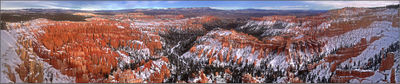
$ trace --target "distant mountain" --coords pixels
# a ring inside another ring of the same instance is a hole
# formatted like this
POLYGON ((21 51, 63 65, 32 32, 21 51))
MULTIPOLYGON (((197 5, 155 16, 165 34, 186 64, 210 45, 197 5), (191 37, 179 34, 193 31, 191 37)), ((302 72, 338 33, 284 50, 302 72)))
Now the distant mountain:
POLYGON ((1 10, 3 14, 4 13, 64 13, 85 12, 92 12, 98 14, 111 15, 115 14, 124 13, 141 12, 147 15, 155 15, 170 14, 174 14, 176 15, 181 14, 187 17, 206 16, 215 16, 229 18, 239 18, 258 17, 274 15, 288 15, 301 16, 305 16, 314 15, 322 13, 327 12, 326 10, 274 10, 254 9, 247 9, 229 10, 225 10, 215 9, 208 7, 196 7, 194 8, 176 8, 156 9, 133 9, 113 10, 102 10, 90 11, 80 10, 60 9, 31 9, 11 10, 1 10))
POLYGON ((209 15, 230 18, 239 18, 258 17, 274 15, 286 15, 305 16, 314 15, 322 13, 327 12, 326 10, 274 10, 254 9, 245 9, 231 10, 227 10, 213 9, 209 7, 199 7, 197 8, 178 8, 158 9, 136 9, 116 10, 102 10, 96 11, 94 12, 101 13, 121 13, 138 12, 142 12, 148 15, 152 15, 169 14, 180 14, 184 15, 188 17, 192 17, 209 15))

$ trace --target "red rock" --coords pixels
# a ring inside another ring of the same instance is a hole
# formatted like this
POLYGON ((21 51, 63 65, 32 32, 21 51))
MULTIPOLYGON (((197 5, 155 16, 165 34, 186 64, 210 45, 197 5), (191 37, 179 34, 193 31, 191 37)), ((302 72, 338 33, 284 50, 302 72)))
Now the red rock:
POLYGON ((387 57, 383 59, 379 68, 379 71, 390 70, 394 64, 394 54, 392 53, 387 53, 387 57))

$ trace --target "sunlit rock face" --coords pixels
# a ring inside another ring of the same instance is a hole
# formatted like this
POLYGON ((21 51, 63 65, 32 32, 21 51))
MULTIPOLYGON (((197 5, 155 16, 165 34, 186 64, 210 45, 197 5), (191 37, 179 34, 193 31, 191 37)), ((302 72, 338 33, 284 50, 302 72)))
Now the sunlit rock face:
POLYGON ((6 30, 1 30, 1 83, 7 83, 11 82, 18 83, 28 82, 33 83, 68 83, 72 82, 85 83, 164 83, 168 82, 177 83, 317 83, 398 83, 399 78, 400 42, 399 14, 398 9, 384 8, 344 8, 329 11, 318 15, 308 16, 274 16, 254 17, 245 20, 233 21, 219 17, 211 16, 185 17, 185 15, 147 15, 143 13, 126 13, 111 15, 103 15, 91 13, 74 13, 74 15, 89 17, 82 21, 56 21, 43 18, 19 22, 6 22, 6 30))

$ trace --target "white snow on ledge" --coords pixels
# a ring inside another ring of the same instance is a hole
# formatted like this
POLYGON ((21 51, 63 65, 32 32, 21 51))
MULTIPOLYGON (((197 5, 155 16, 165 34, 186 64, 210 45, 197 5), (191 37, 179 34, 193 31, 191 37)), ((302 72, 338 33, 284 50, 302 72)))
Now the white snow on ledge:
POLYGON ((342 65, 347 64, 352 64, 360 61, 360 66, 352 66, 355 67, 362 67, 367 65, 368 61, 368 59, 374 58, 374 55, 379 54, 382 49, 386 49, 390 47, 389 46, 399 41, 400 35, 400 28, 395 28, 391 26, 392 24, 391 22, 385 21, 378 21, 371 24, 370 28, 362 29, 360 29, 354 32, 370 32, 365 34, 359 35, 357 36, 366 36, 364 37, 368 40, 366 41, 370 41, 370 38, 374 36, 382 36, 381 38, 368 45, 368 46, 359 56, 355 57, 352 58, 353 61, 351 62, 348 60, 342 63, 342 65))
MULTIPOLYGON (((399 41, 400 41, 400 28, 392 27, 392 22, 384 21, 374 21, 370 26, 366 28, 362 28, 348 32, 347 33, 329 38, 323 38, 329 43, 326 43, 331 45, 325 45, 323 49, 325 49, 325 52, 331 52, 336 49, 339 49, 340 47, 349 46, 347 47, 357 44, 355 43, 359 43, 362 38, 366 38, 367 42, 369 42, 372 36, 382 36, 381 38, 371 43, 359 56, 351 58, 352 62, 348 61, 351 59, 349 59, 339 65, 340 66, 348 65, 352 65, 353 68, 359 68, 366 65, 368 63, 368 59, 373 58, 375 54, 379 54, 382 48, 387 49, 390 45, 399 41), (354 62, 358 63, 360 61, 361 65, 353 65, 354 62)), ((329 65, 329 63, 325 63, 315 67, 317 68, 311 71, 312 75, 317 75, 318 78, 326 78, 333 74, 329 71, 330 67, 322 68, 323 65, 329 65)), ((362 81, 365 82, 371 83, 375 82, 378 82, 382 78, 381 73, 376 72, 373 76, 369 77, 368 81, 362 81)), ((351 80, 350 82, 356 83, 360 81, 351 80)), ((394 67, 398 66, 397 60, 394 67)), ((316 79, 312 80, 307 82, 315 81, 316 83, 316 79)), ((399 74, 397 70, 396 75, 399 74)))
POLYGON ((390 37, 394 37, 390 34, 395 35, 399 34, 399 28, 395 28, 391 27, 391 24, 393 23, 386 21, 376 21, 371 24, 370 27, 366 28, 362 28, 355 30, 347 32, 344 34, 337 36, 336 36, 329 38, 323 38, 323 40, 326 40, 329 45, 325 45, 323 49, 327 52, 331 52, 336 49, 343 47, 347 47, 357 44, 355 43, 359 43, 362 38, 366 38, 368 42, 369 41, 371 37, 376 36, 387 35, 381 38, 382 39, 388 36, 390 37))
POLYGON ((21 59, 19 57, 15 51, 15 50, 18 46, 15 45, 16 41, 16 39, 13 34, 15 34, 15 31, 12 31, 8 32, 5 30, 1 30, 1 50, 1 54, 0 60, 1 58, 0 64, 1 70, 0 74, 1 80, 0 78, 0 83, 10 83, 12 82, 9 78, 6 72, 8 72, 6 65, 10 66, 11 72, 16 74, 14 74, 16 77, 16 82, 18 83, 22 82, 19 77, 18 73, 16 73, 15 68, 18 66, 16 65, 22 63, 21 59))

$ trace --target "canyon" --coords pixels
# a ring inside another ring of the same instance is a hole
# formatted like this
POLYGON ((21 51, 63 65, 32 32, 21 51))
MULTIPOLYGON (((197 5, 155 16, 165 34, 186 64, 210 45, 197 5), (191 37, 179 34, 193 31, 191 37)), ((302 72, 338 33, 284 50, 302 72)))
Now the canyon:
POLYGON ((159 9, 152 11, 133 12, 128 10, 119 10, 122 13, 104 14, 81 11, 67 11, 74 20, 63 20, 66 18, 43 18, 40 14, 33 19, 26 19, 5 21, 4 26, 1 31, 1 83, 69 83, 73 82, 80 83, 399 83, 400 73, 400 38, 399 15, 398 8, 381 7, 377 8, 344 8, 315 13, 305 14, 298 16, 294 14, 284 14, 234 18, 237 14, 224 17, 218 15, 221 11, 205 8, 159 9), (195 15, 199 11, 219 11, 203 15, 195 15), (189 11, 189 13, 173 14, 168 10, 189 11))

